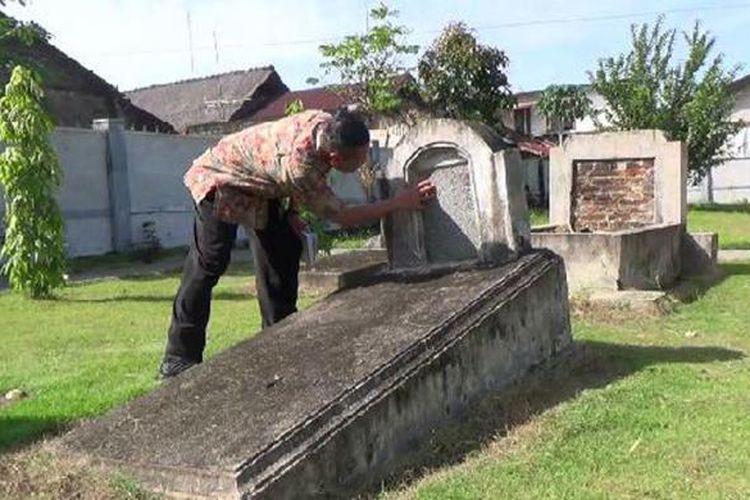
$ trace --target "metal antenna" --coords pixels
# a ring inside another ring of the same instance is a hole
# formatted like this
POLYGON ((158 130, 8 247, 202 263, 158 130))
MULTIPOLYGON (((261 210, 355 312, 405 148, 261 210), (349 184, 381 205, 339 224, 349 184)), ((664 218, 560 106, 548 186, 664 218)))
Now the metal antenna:
POLYGON ((194 67, 194 61, 193 40, 192 35, 191 20, 190 11, 188 10, 186 11, 187 17, 187 24, 189 43, 190 56, 190 60, 191 74, 195 74, 194 67))
POLYGON ((368 2, 367 0, 363 0, 363 2, 365 9, 365 34, 369 33, 369 7, 368 2))
POLYGON ((214 28, 213 35, 214 44, 215 58, 215 62, 218 67, 219 62, 219 58, 218 45, 216 31, 214 28))

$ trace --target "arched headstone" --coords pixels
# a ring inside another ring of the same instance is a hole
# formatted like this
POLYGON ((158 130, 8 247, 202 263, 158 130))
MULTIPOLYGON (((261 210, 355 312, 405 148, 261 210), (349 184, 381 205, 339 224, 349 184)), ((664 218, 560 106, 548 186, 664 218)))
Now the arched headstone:
POLYGON ((428 177, 438 188, 438 198, 427 206, 424 210, 394 213, 385 220, 385 233, 390 263, 393 268, 405 268, 468 261, 487 263, 502 263, 512 260, 529 245, 529 229, 520 158, 517 150, 508 148, 492 130, 479 124, 452 120, 439 119, 424 121, 409 129, 394 148, 393 155, 386 166, 386 178, 391 196, 428 177))

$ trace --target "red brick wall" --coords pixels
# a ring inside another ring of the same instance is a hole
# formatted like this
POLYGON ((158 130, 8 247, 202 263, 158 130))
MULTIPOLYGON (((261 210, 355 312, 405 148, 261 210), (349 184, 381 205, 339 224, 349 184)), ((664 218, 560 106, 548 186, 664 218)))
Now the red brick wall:
POLYGON ((654 187, 654 158, 642 159, 590 160, 575 161, 573 167, 573 188, 571 204, 571 223, 574 231, 614 231, 639 227, 653 223, 655 218, 654 187))

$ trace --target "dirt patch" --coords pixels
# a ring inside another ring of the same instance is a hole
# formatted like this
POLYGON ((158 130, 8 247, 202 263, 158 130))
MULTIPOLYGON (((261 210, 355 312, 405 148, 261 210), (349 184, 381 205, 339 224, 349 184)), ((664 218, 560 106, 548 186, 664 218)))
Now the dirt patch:
POLYGON ((56 445, 51 441, 0 456, 0 498, 9 499, 46 498, 52 499, 153 500, 161 497, 146 492, 125 475, 119 474, 112 475, 82 459, 62 458, 55 453, 56 445))

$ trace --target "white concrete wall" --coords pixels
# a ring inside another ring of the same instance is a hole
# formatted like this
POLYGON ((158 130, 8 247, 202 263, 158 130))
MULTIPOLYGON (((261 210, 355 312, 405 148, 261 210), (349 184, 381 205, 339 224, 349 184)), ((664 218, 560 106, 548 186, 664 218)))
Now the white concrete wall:
MULTIPOLYGON (((712 173, 713 199, 714 203, 738 203, 750 201, 750 85, 736 93, 735 109, 731 116, 732 120, 742 120, 746 124, 733 138, 730 142, 730 151, 733 158, 714 168, 712 173)), ((699 186, 689 186, 688 199, 690 203, 705 203, 711 200, 708 190, 709 180, 704 180, 699 186)))
POLYGON ((71 256, 100 254, 108 252, 112 249, 112 238, 109 209, 110 203, 107 182, 106 159, 107 151, 106 134, 88 129, 58 128, 54 132, 52 141, 63 169, 63 182, 58 199, 64 217, 66 229, 66 250, 71 256))
MULTIPOLYGON (((603 97, 595 92, 588 90, 587 95, 591 101, 592 107, 593 109, 598 111, 598 118, 602 125, 606 125, 609 121, 605 119, 603 112, 607 105, 603 97)), ((588 116, 576 121, 573 131, 581 133, 586 132, 592 132, 598 130, 592 118, 588 116)))
POLYGON ((148 221, 153 221, 161 245, 168 247, 187 245, 192 231, 193 204, 182 180, 184 174, 194 159, 218 141, 219 137, 196 135, 175 135, 128 131, 125 134, 129 179, 131 214, 131 233, 134 246, 144 242, 143 224, 148 221))
MULTIPOLYGON (((159 242, 164 247, 188 245, 192 231, 193 204, 181 178, 194 159, 219 140, 219 136, 161 134, 144 132, 124 131, 130 205, 130 222, 132 242, 135 247, 144 242, 143 223, 153 221, 159 242)), ((113 240, 107 168, 107 132, 89 129, 57 128, 52 135, 52 143, 62 165, 63 181, 58 198, 65 222, 66 234, 66 250, 69 256, 102 255, 113 250, 113 240)), ((359 180, 359 174, 334 174, 330 182, 335 193, 347 202, 354 204, 366 202, 366 196, 359 180)), ((0 190, 0 236, 3 232, 2 221, 4 201, 0 190)), ((239 240, 247 239, 244 230, 240 229, 239 240)))
MULTIPOLYGON (((736 158, 714 168, 712 173, 713 183, 713 202, 721 204, 742 203, 750 201, 750 155, 736 158)), ((708 183, 706 179, 697 186, 689 186, 688 193, 688 203, 707 203, 710 199, 708 192, 708 183)))
POLYGON ((545 135, 550 133, 547 124, 547 120, 545 116, 538 112, 538 108, 535 106, 531 108, 531 125, 530 127, 532 136, 538 136, 545 135))
POLYGON ((750 201, 750 157, 745 157, 732 160, 715 169, 713 173, 713 197, 715 203, 737 203, 750 201))
POLYGON ((745 122, 750 124, 750 85, 746 85, 745 88, 738 90, 735 96, 735 110, 732 115, 733 119, 746 121, 745 122))
MULTIPOLYGON (((50 139, 62 165, 63 178, 58 200, 65 220, 66 252, 72 256, 102 254, 112 250, 112 238, 109 209, 109 194, 107 184, 106 159, 106 134, 88 129, 57 128, 50 139)), ((0 228, 4 217, 4 201, 0 192, 0 228)))

